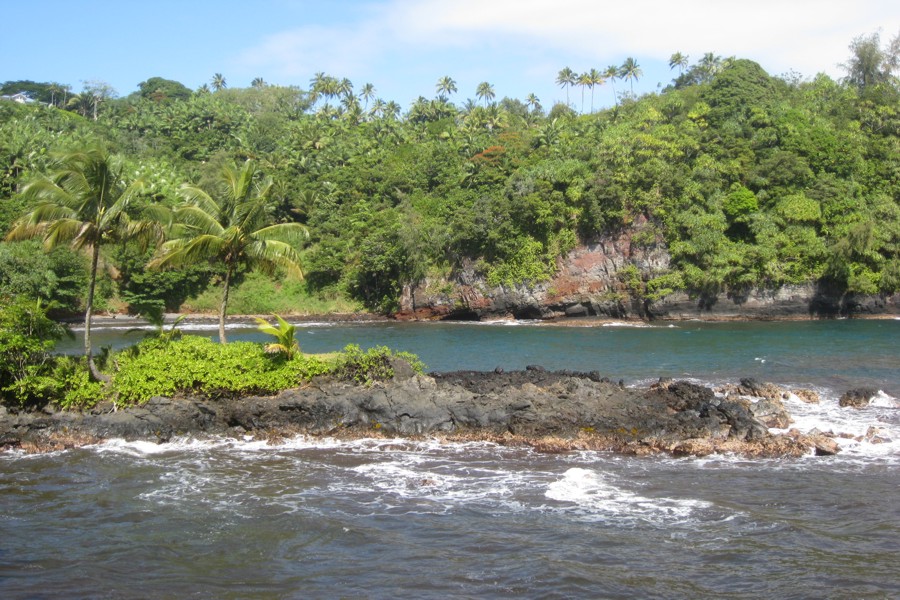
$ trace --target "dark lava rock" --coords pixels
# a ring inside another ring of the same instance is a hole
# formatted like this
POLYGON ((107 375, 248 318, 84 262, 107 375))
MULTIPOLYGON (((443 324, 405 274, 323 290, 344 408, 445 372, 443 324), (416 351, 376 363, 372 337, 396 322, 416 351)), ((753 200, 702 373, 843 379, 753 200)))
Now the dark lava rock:
POLYGON ((878 393, 878 389, 866 387, 850 389, 840 397, 839 406, 844 407, 862 408, 868 405, 873 397, 878 393))
POLYGON ((636 453, 665 452, 700 454, 716 451, 745 452, 749 455, 780 455, 800 452, 801 445, 792 439, 789 444, 776 444, 766 425, 741 402, 720 399, 708 388, 679 380, 647 390, 622 388, 593 372, 530 370, 502 372, 463 371, 426 376, 402 374, 389 381, 365 386, 324 378, 273 396, 213 399, 156 397, 141 406, 115 410, 108 406, 92 412, 73 412, 0 414, 0 445, 11 448, 29 443, 36 447, 59 436, 76 433, 86 439, 119 438, 164 441, 178 435, 228 435, 248 432, 297 433, 339 435, 414 435, 511 436, 533 440, 533 448, 591 447, 636 453))

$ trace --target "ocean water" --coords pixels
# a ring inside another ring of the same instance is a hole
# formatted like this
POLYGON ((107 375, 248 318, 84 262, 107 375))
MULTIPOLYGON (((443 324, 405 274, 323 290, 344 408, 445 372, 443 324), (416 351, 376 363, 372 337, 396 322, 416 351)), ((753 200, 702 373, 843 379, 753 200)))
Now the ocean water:
MULTIPOLYGON (((638 386, 663 375, 717 384, 745 376, 819 391, 822 402, 808 405, 793 397, 785 401, 798 429, 842 433, 838 456, 753 461, 728 455, 702 458, 626 457, 597 451, 550 455, 492 444, 376 439, 349 441, 299 437, 272 444, 253 439, 181 440, 162 445, 114 440, 95 446, 36 456, 0 454, 0 598, 900 598, 900 407, 900 322, 887 320, 780 323, 679 323, 675 326, 570 328, 519 324, 447 324, 307 325, 299 339, 306 352, 331 351, 349 343, 389 346, 418 353, 432 370, 522 368, 526 365, 593 370, 638 386), (839 394, 861 384, 883 390, 868 407, 858 410, 838 408, 839 394)), ((235 327, 233 337, 254 337, 253 331, 235 327)))

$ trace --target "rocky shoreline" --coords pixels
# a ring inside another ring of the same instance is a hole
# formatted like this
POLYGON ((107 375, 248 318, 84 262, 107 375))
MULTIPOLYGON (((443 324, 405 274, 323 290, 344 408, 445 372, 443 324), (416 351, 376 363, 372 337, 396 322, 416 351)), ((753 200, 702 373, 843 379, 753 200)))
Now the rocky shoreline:
MULTIPOLYGON (((455 440, 490 440, 505 444, 527 445, 548 453, 581 449, 606 450, 635 455, 666 454, 702 456, 714 453, 733 453, 750 457, 772 457, 837 454, 840 447, 830 435, 789 430, 791 419, 781 401, 789 391, 749 379, 716 391, 685 381, 662 381, 646 389, 627 388, 595 372, 548 371, 535 365, 523 371, 465 372, 418 375, 401 362, 393 379, 369 387, 328 379, 317 379, 300 388, 286 390, 276 395, 233 398, 157 397, 140 406, 117 410, 109 403, 84 412, 59 411, 49 407, 31 413, 0 407, 0 450, 20 449, 29 452, 57 450, 118 438, 164 443, 180 436, 251 436, 270 439, 299 434, 352 438, 380 436, 437 437, 455 440), (773 435, 770 427, 789 431, 773 435)), ((817 401, 814 392, 793 390, 801 399, 817 401)), ((858 389, 856 396, 863 398, 871 391, 858 389)))

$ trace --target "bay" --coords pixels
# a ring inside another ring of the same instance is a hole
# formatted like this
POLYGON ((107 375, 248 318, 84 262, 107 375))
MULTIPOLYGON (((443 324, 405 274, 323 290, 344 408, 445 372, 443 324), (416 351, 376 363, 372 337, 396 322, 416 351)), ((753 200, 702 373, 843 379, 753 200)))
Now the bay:
MULTIPOLYGON (((816 389, 823 397, 817 405, 785 400, 798 428, 847 433, 836 456, 752 461, 727 455, 703 458, 629 457, 600 452, 550 454, 486 443, 448 443, 435 440, 369 439, 351 441, 298 437, 272 444, 255 439, 179 440, 163 445, 112 440, 100 445, 44 455, 0 454, 0 598, 900 598, 895 556, 900 552, 900 374, 900 321, 851 321, 770 323, 678 323, 648 326, 562 327, 533 324, 307 324, 300 328, 299 341, 307 352, 330 352, 351 343, 388 346, 418 353, 432 370, 519 368, 536 363, 552 369, 594 370, 636 386, 665 375, 712 383, 747 377, 816 389), (883 390, 871 405, 858 411, 836 405, 842 390, 868 384, 883 390), (864 436, 874 428, 880 441, 864 436)), ((233 339, 264 339, 248 327, 234 324, 233 339)), ((122 332, 100 328, 105 343, 122 343, 122 332)), ((215 336, 211 329, 185 328, 215 336)))

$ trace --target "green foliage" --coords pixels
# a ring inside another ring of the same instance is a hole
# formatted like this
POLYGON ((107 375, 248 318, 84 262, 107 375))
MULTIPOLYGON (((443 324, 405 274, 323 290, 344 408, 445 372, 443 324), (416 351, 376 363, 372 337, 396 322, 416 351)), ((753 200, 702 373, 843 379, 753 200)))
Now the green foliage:
MULTIPOLYGON (((544 115, 535 98, 493 100, 489 83, 482 88, 484 102, 452 103, 455 84, 448 75, 439 82, 437 99, 420 98, 407 108, 374 97, 370 86, 357 96, 351 82, 320 72, 308 91, 259 83, 250 88, 225 87, 221 75, 219 91, 194 94, 175 81, 152 77, 125 99, 103 97, 98 121, 92 119, 96 103, 85 93, 73 107, 89 117, 37 104, 0 103, 0 224, 4 229, 30 207, 20 192, 36 175, 50 171, 52 156, 100 139, 126 156, 127 176, 142 178, 147 198, 173 209, 185 181, 218 199, 224 167, 250 159, 270 181, 268 223, 306 225, 312 233, 303 257, 306 285, 237 268, 230 312, 287 314, 347 308, 395 311, 405 285, 423 281, 427 273, 455 274, 476 263, 494 286, 543 281, 554 274, 557 259, 577 244, 629 231, 635 243, 668 247, 672 259, 668 274, 641 273, 647 298, 675 288, 697 293, 747 286, 774 286, 824 277, 850 291, 897 289, 900 110, 896 39, 883 41, 875 34, 857 38, 850 46, 846 80, 770 76, 755 62, 708 53, 692 64, 677 52, 671 61, 678 74, 672 86, 639 98, 616 89, 617 79, 642 77, 634 60, 606 70, 608 89, 619 101, 610 109, 579 115, 569 104, 570 86, 580 86, 583 113, 589 79, 565 68, 557 80, 567 97, 544 115), (874 220, 871 235, 861 235, 857 224, 874 220)), ((228 276, 221 265, 201 268, 194 260, 160 274, 143 270, 144 255, 132 249, 104 253, 100 262, 116 267, 119 300, 139 311, 185 307, 215 311, 220 303, 203 283, 224 284, 228 276)), ((61 306, 75 306, 70 285, 53 284, 59 270, 0 253, 0 286, 14 284, 61 306)), ((58 105, 71 93, 50 83, 9 82, 58 105)), ((105 92, 98 81, 85 92, 105 92)))
POLYGON ((405 352, 392 352, 389 348, 381 346, 374 347, 364 351, 357 345, 352 344, 345 347, 336 365, 335 373, 339 378, 368 386, 377 381, 385 381, 390 379, 395 375, 393 361, 397 359, 407 362, 412 368, 414 372, 421 374, 426 366, 415 355, 405 352))
POLYGON ((509 245, 514 247, 508 256, 500 261, 489 266, 487 273, 487 283, 492 286, 505 285, 510 286, 523 283, 535 283, 547 280, 552 276, 555 266, 544 250, 544 246, 539 241, 528 238, 519 238, 510 241, 509 245))
POLYGON ((67 334, 66 328, 47 317, 45 308, 40 302, 20 295, 15 299, 3 296, 0 311, 0 394, 5 399, 21 405, 37 404, 53 396, 58 384, 52 376, 51 361, 51 352, 57 341, 67 334))
POLYGON ((734 183, 723 201, 723 211, 730 221, 745 220, 747 216, 755 212, 759 209, 758 201, 755 194, 750 190, 740 184, 734 183))
POLYGON ((112 389, 115 393, 117 403, 124 405, 143 402, 156 395, 197 394, 213 397, 243 394, 267 394, 294 387, 315 376, 329 372, 330 368, 326 362, 313 356, 299 355, 288 361, 284 356, 268 354, 261 345, 248 342, 234 342, 227 344, 216 344, 206 337, 184 336, 169 343, 153 338, 142 341, 130 351, 121 353, 117 358, 118 368, 112 379, 112 389))
POLYGON ((55 384, 51 398, 55 399, 57 405, 64 409, 71 410, 83 410, 91 408, 108 397, 108 388, 104 383, 96 381, 92 378, 84 358, 77 358, 65 356, 56 357, 51 379, 55 384))
MULTIPOLYGON (((234 288, 229 299, 228 314, 239 314, 246 315, 279 313, 284 314, 318 315, 332 313, 352 313, 364 309, 360 303, 349 299, 338 291, 320 290, 311 290, 308 280, 300 281, 271 277, 259 272, 251 272, 242 277, 234 288)), ((221 291, 215 287, 215 281, 201 293, 186 300, 181 309, 196 312, 214 312, 218 310, 221 300, 221 291)))
POLYGON ((158 77, 152 77, 147 80, 138 84, 140 97, 157 102, 169 102, 189 99, 192 94, 191 90, 179 82, 158 77))
POLYGON ((22 296, 40 299, 51 309, 66 312, 75 312, 79 307, 79 303, 84 294, 87 277, 87 270, 84 257, 64 247, 59 247, 48 253, 44 253, 36 240, 17 243, 0 243, 0 297, 13 297, 22 296))
POLYGON ((276 341, 272 343, 265 345, 266 352, 270 353, 281 354, 288 360, 293 359, 300 351, 299 343, 295 338, 296 327, 277 315, 273 315, 276 319, 279 325, 277 328, 271 325, 264 319, 260 318, 256 318, 258 325, 258 330, 274 337, 276 341))

